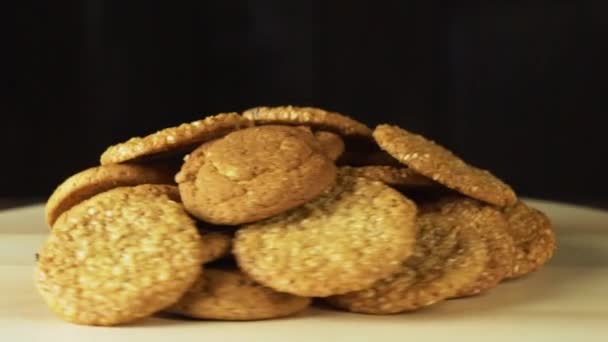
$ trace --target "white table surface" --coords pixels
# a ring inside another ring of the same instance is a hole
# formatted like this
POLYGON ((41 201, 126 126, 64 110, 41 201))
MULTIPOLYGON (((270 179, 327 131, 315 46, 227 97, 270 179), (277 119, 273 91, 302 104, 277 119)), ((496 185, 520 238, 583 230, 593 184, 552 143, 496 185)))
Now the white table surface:
POLYGON ((157 341, 439 341, 574 341, 608 341, 608 212, 542 201, 528 201, 533 205, 547 212, 554 222, 558 237, 558 248, 555 257, 540 271, 524 278, 504 283, 487 295, 467 299, 451 300, 419 312, 388 316, 373 316, 312 309, 294 317, 276 320, 249 322, 187 321, 162 318, 149 318, 127 326, 117 327, 91 327, 75 325, 61 321, 50 313, 36 292, 32 282, 34 255, 47 233, 43 220, 42 205, 0 211, 0 342, 41 341, 110 341, 114 342, 157 341))

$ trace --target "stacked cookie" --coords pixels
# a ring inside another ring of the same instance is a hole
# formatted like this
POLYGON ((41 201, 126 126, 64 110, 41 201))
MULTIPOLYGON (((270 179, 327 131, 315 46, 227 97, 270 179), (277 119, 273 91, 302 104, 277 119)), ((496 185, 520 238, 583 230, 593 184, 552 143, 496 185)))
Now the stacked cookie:
POLYGON ((52 232, 40 250, 36 271, 36 286, 50 309, 64 319, 78 324, 113 325, 126 323, 160 312, 201 319, 250 320, 287 316, 305 310, 315 297, 334 308, 362 313, 385 314, 412 311, 450 298, 470 296, 489 291, 505 279, 520 277, 539 268, 552 257, 556 240, 547 216, 519 201, 512 189, 489 172, 470 165, 440 145, 394 125, 379 125, 374 130, 344 115, 316 108, 290 107, 258 107, 241 113, 220 114, 132 139, 108 148, 101 156, 100 165, 67 178, 50 197, 46 206, 46 220, 52 232))

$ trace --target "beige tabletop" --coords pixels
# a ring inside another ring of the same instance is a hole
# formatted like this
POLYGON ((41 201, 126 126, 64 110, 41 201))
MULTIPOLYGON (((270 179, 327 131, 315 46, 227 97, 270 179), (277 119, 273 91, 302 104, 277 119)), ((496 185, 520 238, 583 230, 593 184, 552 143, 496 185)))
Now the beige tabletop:
POLYGON ((318 309, 311 309, 295 317, 277 320, 251 322, 184 321, 158 317, 146 319, 127 326, 110 328, 78 326, 61 321, 49 312, 35 291, 31 280, 36 251, 47 234, 40 205, 0 211, 0 341, 110 341, 114 342, 161 341, 409 341, 573 341, 608 341, 608 212, 541 201, 528 202, 547 212, 554 222, 558 236, 558 250, 553 260, 540 271, 522 279, 506 282, 488 294, 475 298, 452 300, 416 313, 387 316, 374 316, 344 313, 318 309))

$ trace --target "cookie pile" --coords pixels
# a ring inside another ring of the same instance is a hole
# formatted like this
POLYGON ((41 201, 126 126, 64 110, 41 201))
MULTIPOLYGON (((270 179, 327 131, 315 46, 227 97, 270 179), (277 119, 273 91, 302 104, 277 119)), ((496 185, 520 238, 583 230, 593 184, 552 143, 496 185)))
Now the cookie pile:
POLYGON ((416 310, 452 298, 470 296, 487 292, 504 280, 522 276, 538 269, 552 257, 556 240, 548 217, 518 200, 514 190, 489 172, 470 165, 442 146, 397 126, 382 124, 373 129, 346 116, 316 108, 290 107, 259 107, 240 113, 220 114, 110 146, 101 156, 99 165, 69 177, 53 192, 46 205, 46 220, 52 231, 39 252, 35 283, 43 299, 52 311, 69 322, 93 325, 119 325, 161 312, 190 318, 224 320, 256 320, 286 316, 305 310, 314 298, 332 308, 370 314, 391 314, 416 310))

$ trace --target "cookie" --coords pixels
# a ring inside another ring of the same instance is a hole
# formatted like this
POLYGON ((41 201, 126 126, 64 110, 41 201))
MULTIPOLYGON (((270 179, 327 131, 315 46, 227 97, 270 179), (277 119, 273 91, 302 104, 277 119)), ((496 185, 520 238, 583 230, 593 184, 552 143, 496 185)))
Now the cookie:
POLYGON ((335 165, 329 160, 312 134, 297 128, 285 126, 261 126, 236 131, 222 138, 203 145, 190 154, 176 178, 184 205, 191 214, 204 221, 215 224, 236 225, 264 219, 300 205, 317 197, 334 183, 336 175, 335 165))
POLYGON ((542 212, 529 206, 522 202, 518 202, 515 206, 502 209, 508 224, 508 233, 513 237, 515 246, 515 256, 513 269, 510 278, 517 278, 532 272, 536 270, 550 260, 556 247, 556 239, 550 219, 542 212))
POLYGON ((185 211, 182 205, 170 199, 166 193, 168 186, 143 185, 134 187, 119 187, 92 197, 70 208, 58 218, 50 235, 41 248, 36 270, 36 286, 43 299, 53 312, 69 322, 91 325, 114 325, 126 323, 148 316, 176 302, 190 287, 200 274, 203 247, 194 222, 185 211))
POLYGON ((402 263, 398 271, 372 285, 366 289, 328 298, 327 302, 333 306, 355 312, 371 314, 390 314, 414 310, 434 304, 455 295, 463 288, 478 278, 484 268, 488 258, 486 245, 479 233, 472 226, 472 221, 462 219, 462 216, 455 216, 435 210, 426 212, 422 210, 416 222, 418 233, 413 256, 402 263))
POLYGON ((344 142, 340 136, 334 133, 326 131, 318 131, 314 133, 316 140, 321 144, 323 150, 328 157, 330 159, 334 161, 338 159, 341 156, 345 149, 345 145, 344 142))
POLYGON ((376 127, 373 135, 379 146, 401 162, 422 175, 470 197, 499 206, 509 206, 516 203, 517 197, 511 188, 489 172, 469 165, 445 148, 419 135, 411 133, 396 126, 383 124, 376 127))
POLYGON ((502 280, 511 275, 514 263, 515 251, 514 240, 508 232, 507 221, 499 210, 471 199, 460 197, 452 197, 440 200, 437 204, 442 213, 460 218, 460 220, 470 220, 476 223, 472 225, 482 237, 487 246, 488 252, 488 259, 482 272, 478 278, 470 284, 460 290, 456 296, 460 297, 476 295, 487 291, 497 286, 502 280))
POLYGON ((238 270, 230 270, 206 268, 203 274, 180 300, 165 311, 192 318, 222 320, 258 320, 282 317, 294 314, 308 308, 311 299, 278 292, 256 283, 249 277, 238 270))
POLYGON ((355 136, 370 137, 372 132, 371 129, 364 124, 342 114, 326 111, 322 109, 310 107, 280 106, 278 107, 258 107, 247 110, 242 113, 243 117, 253 120, 256 124, 306 125, 318 129, 330 131, 337 133, 344 136, 355 136))
POLYGON ((399 269, 400 263, 412 253, 415 236, 414 222, 417 209, 413 203, 395 190, 382 183, 341 173, 335 186, 319 198, 292 210, 260 222, 244 226, 237 231, 234 241, 233 252, 241 269, 258 282, 279 291, 306 297, 322 297, 364 289, 399 269))
POLYGON ((404 188, 423 187, 434 186, 436 183, 425 177, 415 172, 408 168, 402 167, 398 168, 389 166, 375 165, 371 166, 351 167, 342 167, 341 169, 353 176, 366 178, 368 179, 382 182, 392 187, 399 188, 404 188))
POLYGON ((195 148, 202 143, 208 141, 215 139, 235 130, 252 126, 252 122, 236 113, 223 113, 174 127, 166 128, 159 131, 143 137, 134 137, 124 142, 108 147, 104 153, 100 156, 100 163, 103 165, 121 163, 128 161, 153 159, 163 155, 175 153, 187 153, 195 148))
POLYGON ((167 168, 159 166, 126 164, 118 164, 93 167, 78 173, 68 178, 60 185, 55 190, 48 200, 45 207, 45 216, 48 226, 51 227, 59 216, 64 212, 73 206, 95 195, 114 188, 124 186, 131 186, 143 184, 174 184, 174 174, 167 168))
POLYGON ((213 232, 203 232, 201 236, 203 247, 203 256, 202 263, 205 264, 219 259, 229 255, 231 252, 232 244, 232 240, 231 236, 225 233, 213 232))

